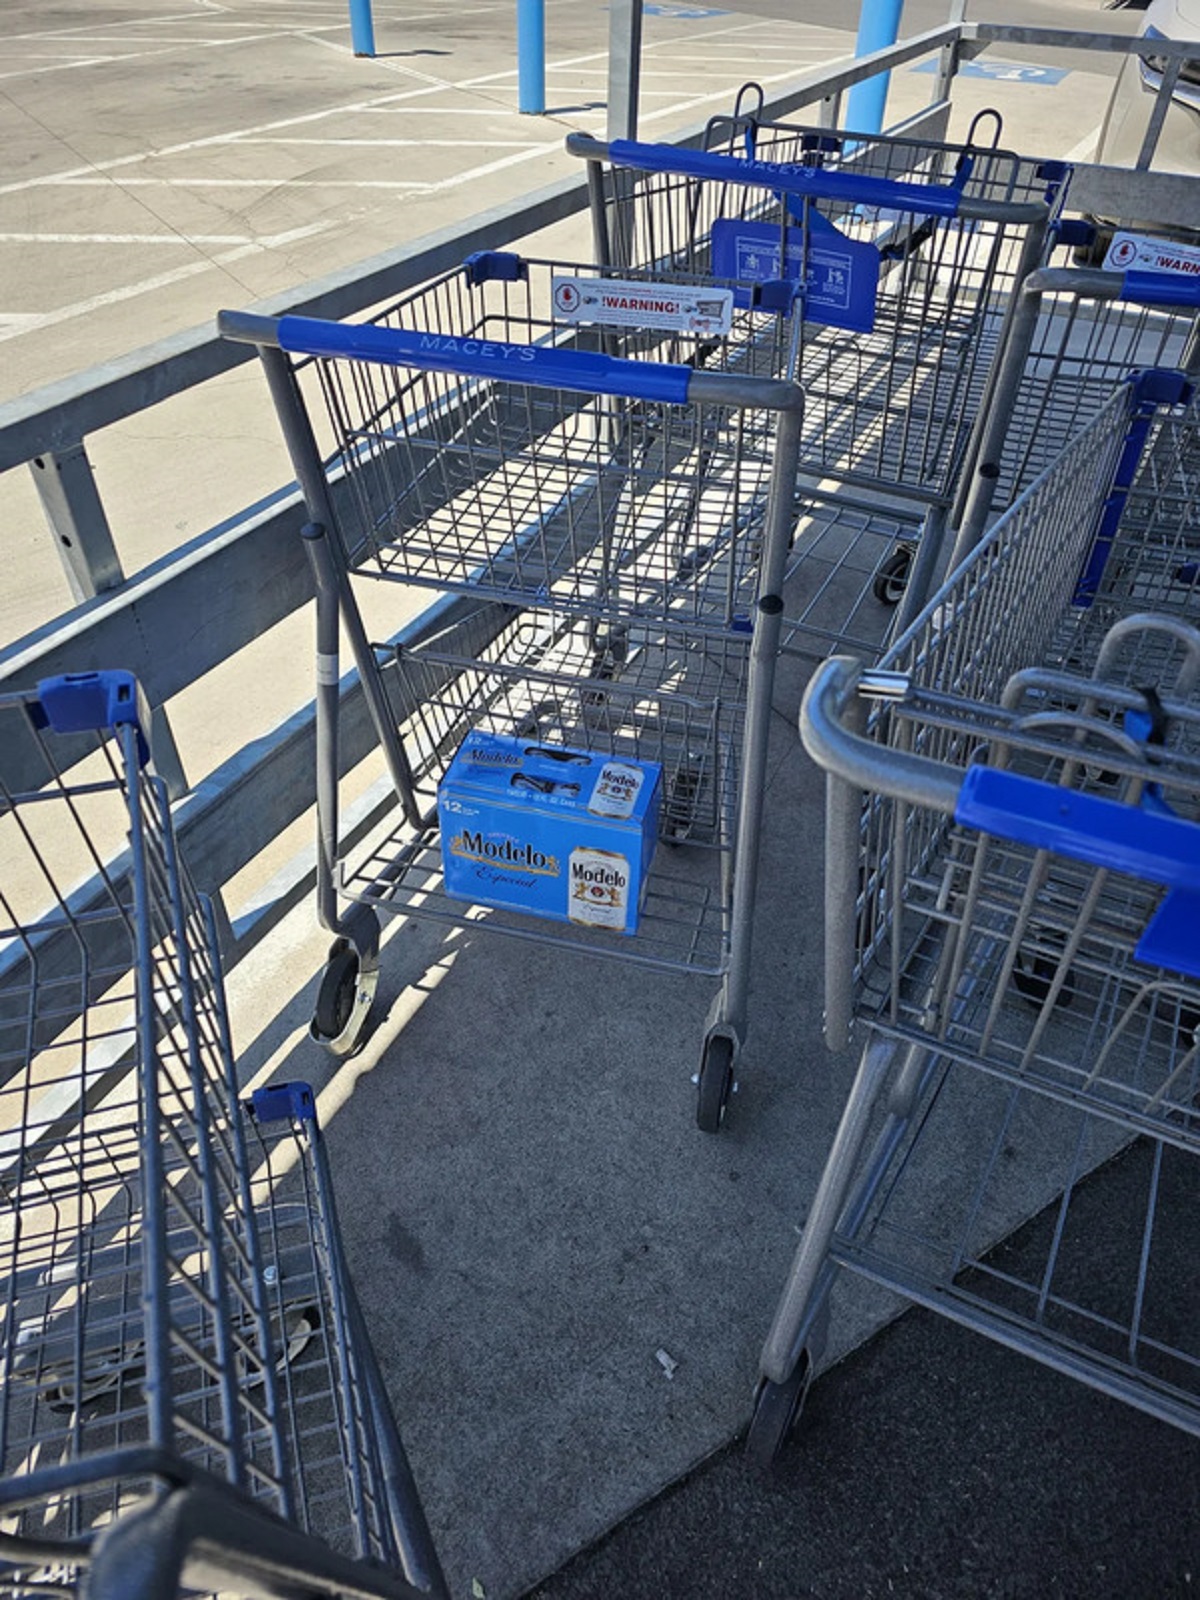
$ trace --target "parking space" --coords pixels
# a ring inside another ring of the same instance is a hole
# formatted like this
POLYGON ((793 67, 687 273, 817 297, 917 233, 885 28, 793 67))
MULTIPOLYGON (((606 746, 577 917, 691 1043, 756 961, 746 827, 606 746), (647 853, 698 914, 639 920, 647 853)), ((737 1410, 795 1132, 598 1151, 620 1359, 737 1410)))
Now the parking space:
MULTIPOLYGON (((9 155, 7 181, 0 185, 0 342, 7 344, 3 398, 207 319, 222 303, 244 304, 352 263, 575 170, 562 144, 569 128, 604 130, 608 13, 564 0, 548 7, 545 117, 518 114, 514 10, 510 2, 462 7, 422 0, 384 0, 375 6, 376 59, 354 58, 345 0, 295 5, 259 0, 201 0, 176 8, 129 0, 122 5, 60 9, 55 17, 28 5, 15 22, 0 85, 0 132, 9 155)), ((725 105, 747 77, 771 86, 846 53, 847 35, 834 29, 665 6, 646 22, 642 125, 660 136, 725 105)))

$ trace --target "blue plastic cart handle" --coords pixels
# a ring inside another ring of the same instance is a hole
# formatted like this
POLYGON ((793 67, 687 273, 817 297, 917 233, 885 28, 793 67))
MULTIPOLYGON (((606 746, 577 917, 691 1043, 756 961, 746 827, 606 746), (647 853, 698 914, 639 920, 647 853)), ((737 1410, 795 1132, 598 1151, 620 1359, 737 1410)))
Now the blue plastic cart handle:
POLYGON ((415 330, 401 330, 285 315, 276 327, 280 347, 293 353, 364 361, 494 379, 539 387, 627 397, 676 404, 686 404, 693 368, 684 365, 633 361, 592 352, 556 349, 415 330))
POLYGON ((784 194, 801 196, 816 200, 837 201, 951 217, 957 216, 962 198, 961 187, 949 185, 928 185, 876 178, 859 173, 733 157, 712 152, 684 150, 674 146, 618 140, 608 144, 609 158, 614 166, 767 188, 784 194))
POLYGON ((1125 272, 1121 299, 1146 306, 1200 308, 1200 275, 1170 272, 1143 271, 1134 269, 1125 272))
POLYGON ((976 765, 969 769, 961 786, 955 820, 973 829, 1172 888, 1200 891, 1200 826, 1181 818, 1066 789, 1002 769, 976 765))

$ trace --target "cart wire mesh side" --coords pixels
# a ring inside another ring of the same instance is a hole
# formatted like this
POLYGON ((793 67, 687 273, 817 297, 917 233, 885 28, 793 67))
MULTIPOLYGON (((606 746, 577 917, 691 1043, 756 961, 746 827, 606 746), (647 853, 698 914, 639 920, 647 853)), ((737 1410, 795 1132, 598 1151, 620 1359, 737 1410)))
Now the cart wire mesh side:
POLYGON ((795 619, 794 642, 819 659, 827 647, 874 647, 919 609, 936 571, 947 524, 1006 342, 1014 292, 1050 251, 1069 172, 1061 166, 1042 168, 999 153, 930 146, 922 158, 915 141, 843 143, 816 130, 788 130, 784 160, 764 156, 748 121, 734 118, 739 134, 724 152, 570 136, 567 148, 587 160, 597 254, 607 264, 715 274, 713 282, 731 280, 750 327, 769 328, 771 312, 786 325, 749 344, 758 359, 780 359, 806 390, 800 489, 810 508, 837 507, 848 490, 858 496, 861 525, 832 586, 819 565, 809 575, 822 593, 822 619, 812 628, 805 607, 795 619), (899 534, 889 520, 899 507, 911 521, 899 534), (871 603, 886 609, 882 628, 869 619, 871 603), (664 229, 674 245, 666 257, 657 250, 664 229))
MULTIPOLYGON (((303 1343, 324 1340, 344 1363, 361 1340, 328 1301, 343 1294, 329 1207, 295 1206, 289 1234, 271 1184, 255 1172, 237 1088, 212 907, 195 889, 177 854, 165 787, 148 766, 147 711, 131 675, 109 671, 42 681, 35 691, 0 696, 0 821, 5 869, 0 887, 0 1154, 4 1382, 0 1390, 0 1582, 6 1595, 57 1592, 134 1595, 145 1578, 146 1517, 164 1515, 178 1533, 178 1507, 196 1494, 245 1526, 266 1586, 279 1585, 279 1529, 293 1542, 294 1571, 313 1565, 314 1593, 326 1593, 370 1559, 362 1593, 410 1594, 393 1527, 377 1515, 378 1488, 350 1493, 348 1474, 381 1482, 360 1464, 380 1419, 341 1425, 338 1450, 324 1448, 297 1408, 299 1318, 323 1305, 303 1343), (314 1475, 328 1482, 320 1529, 312 1515, 314 1475)), ((195 1570, 183 1542, 154 1577, 154 1594, 173 1592, 165 1573, 195 1570)), ((209 1570, 232 1576, 219 1528, 209 1570)), ((419 1541, 428 1536, 414 1502, 419 1541)))
POLYGON ((951 564, 961 559, 983 533, 991 514, 1012 501, 1083 427, 1118 382, 1137 371, 1178 369, 1193 378, 1200 372, 1200 282, 1181 274, 1161 271, 1107 271, 1050 265, 1030 273, 1015 294, 1009 335, 992 379, 986 410, 971 446, 950 519, 956 532, 951 564))
POLYGON ((790 340, 773 342, 806 392, 809 413, 801 461, 807 470, 863 487, 886 488, 938 506, 953 489, 971 425, 984 393, 1012 292, 1043 259, 1063 193, 1066 168, 1017 178, 1023 163, 989 153, 987 183, 971 182, 976 166, 970 153, 919 166, 911 142, 867 141, 853 159, 788 161, 764 156, 757 144, 754 157, 571 135, 567 147, 589 163, 598 259, 606 264, 662 272, 702 273, 737 282, 739 304, 782 309, 790 322, 790 340), (658 247, 664 226, 675 247, 665 254, 658 247), (796 290, 794 300, 781 294, 781 279, 796 290))
MULTIPOLYGON (((840 657, 816 670, 801 715, 805 745, 829 775, 826 845, 826 1034, 834 1049, 857 1037, 864 1052, 766 1343, 748 1449, 762 1462, 772 1461, 793 1427, 826 1336, 829 1292, 843 1269, 865 1276, 1172 1423, 1200 1432, 1200 1345, 1163 1294, 1154 1234, 1165 1205, 1195 1205, 1200 977, 1194 915, 1200 835, 1200 632, 1176 615, 1128 612, 1113 621, 1104 614, 1106 567, 1091 566, 1112 480, 1136 419, 1138 385, 1130 383, 997 523, 873 672, 840 657), (1146 1162, 1145 1213, 1132 1224, 1121 1284, 1088 1281, 1089 1174, 1137 1141, 1146 1162), (1028 1217, 1049 1209, 1013 1246, 993 1247, 1028 1217), (1092 569, 1094 594, 1080 595, 1078 576, 1092 569)), ((1187 415, 1178 401, 1161 425, 1187 415)))

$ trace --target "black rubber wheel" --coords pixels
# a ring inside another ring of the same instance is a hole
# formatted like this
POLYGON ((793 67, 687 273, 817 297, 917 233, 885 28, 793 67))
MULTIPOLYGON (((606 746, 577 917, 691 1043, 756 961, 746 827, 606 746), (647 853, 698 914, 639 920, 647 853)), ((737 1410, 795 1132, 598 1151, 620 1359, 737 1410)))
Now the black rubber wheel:
POLYGON ((276 1361, 276 1371, 280 1373, 300 1359, 321 1326, 321 1310, 316 1304, 287 1307, 282 1335, 282 1347, 276 1361))
POLYGON ((701 1131, 708 1133, 718 1133, 724 1118, 733 1084, 733 1040, 719 1034, 706 1042, 698 1079, 697 1124, 701 1131))
POLYGON ((665 816, 664 833, 667 844, 679 845, 686 842, 696 820, 697 802, 701 785, 701 775, 698 768, 691 766, 682 766, 673 777, 664 811, 665 816))
POLYGON ((358 955, 353 947, 348 946, 330 957, 322 978, 314 1013, 314 1027, 322 1038, 332 1040, 338 1038, 348 1023, 356 998, 360 965, 358 955))
POLYGON ((769 1470, 775 1465, 797 1426, 809 1385, 812 1369, 811 1358, 806 1348, 801 1354, 792 1373, 784 1383, 778 1384, 763 1378, 756 1391, 754 1407, 745 1443, 746 1456, 760 1469, 769 1470))
POLYGON ((882 562, 873 579, 872 591, 877 601, 890 606, 898 605, 904 594, 913 560, 913 552, 909 548, 902 546, 895 550, 882 562))

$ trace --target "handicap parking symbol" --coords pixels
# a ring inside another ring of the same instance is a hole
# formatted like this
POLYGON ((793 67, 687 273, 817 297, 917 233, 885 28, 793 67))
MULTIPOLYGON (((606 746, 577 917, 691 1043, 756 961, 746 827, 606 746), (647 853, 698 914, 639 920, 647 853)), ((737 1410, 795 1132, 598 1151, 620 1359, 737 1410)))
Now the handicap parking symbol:
POLYGON ((728 11, 715 9, 665 4, 645 4, 643 8, 644 14, 677 20, 695 20, 728 15, 728 11))
MULTIPOLYGON (((961 76, 1042 86, 1056 85, 1069 74, 1067 70, 1039 65, 981 59, 963 63, 958 69, 961 76)), ((937 70, 937 63, 931 60, 917 64, 911 69, 915 72, 931 73, 937 70)))

